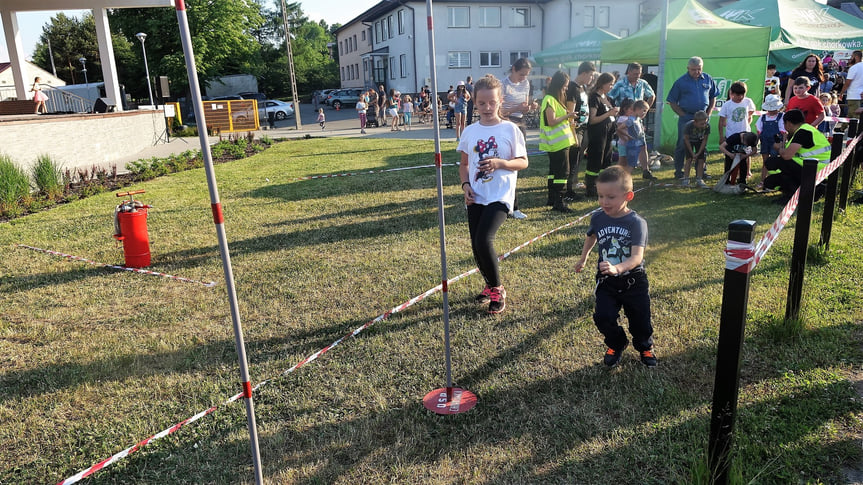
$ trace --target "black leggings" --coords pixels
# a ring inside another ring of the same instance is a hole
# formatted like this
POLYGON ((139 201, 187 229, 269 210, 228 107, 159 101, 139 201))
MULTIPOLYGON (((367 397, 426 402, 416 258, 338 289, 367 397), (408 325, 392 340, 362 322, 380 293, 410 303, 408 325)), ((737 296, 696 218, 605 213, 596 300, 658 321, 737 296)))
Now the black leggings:
POLYGON ((496 233, 507 217, 508 209, 502 202, 494 202, 488 205, 474 204, 467 206, 468 222, 472 248, 476 264, 486 283, 490 287, 501 286, 498 264, 498 259, 493 244, 496 233))
POLYGON ((588 132, 587 165, 585 169, 585 184, 587 187, 588 196, 595 194, 595 179, 601 170, 611 165, 612 157, 612 151, 611 147, 612 135, 610 128, 611 124, 607 124, 604 122, 594 125, 589 125, 588 132))

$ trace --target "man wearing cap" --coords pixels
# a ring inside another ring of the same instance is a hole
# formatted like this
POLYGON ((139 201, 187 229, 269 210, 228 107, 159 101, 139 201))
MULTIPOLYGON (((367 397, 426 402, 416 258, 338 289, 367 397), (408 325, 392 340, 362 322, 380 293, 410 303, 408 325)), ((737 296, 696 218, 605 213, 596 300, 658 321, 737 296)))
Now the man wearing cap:
POLYGON ((693 57, 688 60, 687 73, 676 80, 672 86, 666 99, 672 109, 678 116, 678 135, 676 147, 674 153, 675 177, 679 179, 683 177, 684 158, 685 154, 684 133, 686 124, 693 119, 694 113, 703 110, 710 115, 715 106, 716 96, 718 92, 716 84, 709 74, 703 72, 703 60, 699 57, 693 57))

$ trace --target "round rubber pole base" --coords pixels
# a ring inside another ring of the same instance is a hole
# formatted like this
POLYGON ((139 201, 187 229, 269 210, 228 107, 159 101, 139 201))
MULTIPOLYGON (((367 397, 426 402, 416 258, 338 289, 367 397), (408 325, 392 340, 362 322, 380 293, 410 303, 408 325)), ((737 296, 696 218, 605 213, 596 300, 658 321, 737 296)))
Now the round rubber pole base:
POLYGON ((437 414, 444 415, 449 415, 463 413, 468 411, 476 405, 477 399, 476 395, 469 391, 458 388, 440 388, 428 393, 423 399, 423 404, 425 408, 437 414))

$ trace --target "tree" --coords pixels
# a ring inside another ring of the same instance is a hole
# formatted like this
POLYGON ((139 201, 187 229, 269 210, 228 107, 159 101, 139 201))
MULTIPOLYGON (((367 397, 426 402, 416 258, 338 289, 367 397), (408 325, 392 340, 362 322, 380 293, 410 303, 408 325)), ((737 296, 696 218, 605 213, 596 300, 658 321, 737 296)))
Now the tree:
MULTIPOLYGON (((205 2, 187 2, 186 7, 197 71, 200 81, 206 85, 208 79, 227 74, 250 72, 259 58, 260 44, 253 34, 264 24, 259 5, 252 0, 209 0, 205 2)), ((148 8, 144 9, 115 9, 110 12, 111 29, 131 42, 139 43, 134 37, 137 32, 147 32, 146 46, 151 76, 166 75, 171 79, 173 93, 184 92, 188 89, 188 79, 175 10, 166 8, 148 8)))
POLYGON ((52 71, 51 60, 47 44, 50 39, 58 77, 69 84, 84 83, 84 77, 81 71, 83 67, 79 61, 82 56, 87 59, 87 66, 88 80, 92 82, 102 80, 101 65, 95 31, 95 23, 92 15, 84 15, 81 19, 67 16, 62 12, 51 18, 49 23, 44 26, 33 57, 33 62, 40 67, 50 72, 52 71))

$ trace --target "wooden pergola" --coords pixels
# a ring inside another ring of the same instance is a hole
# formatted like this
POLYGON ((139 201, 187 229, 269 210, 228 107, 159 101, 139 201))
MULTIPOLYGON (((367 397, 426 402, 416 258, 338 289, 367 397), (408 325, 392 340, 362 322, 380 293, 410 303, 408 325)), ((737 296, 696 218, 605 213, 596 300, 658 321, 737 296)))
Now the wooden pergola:
POLYGON ((8 47, 14 82, 18 99, 27 99, 29 80, 23 79, 25 57, 21 41, 16 12, 54 10, 90 10, 93 14, 95 25, 106 95, 117 110, 122 110, 122 105, 116 66, 107 13, 108 9, 125 8, 175 7, 175 0, 0 0, 0 17, 5 35, 5 39, 8 47))

